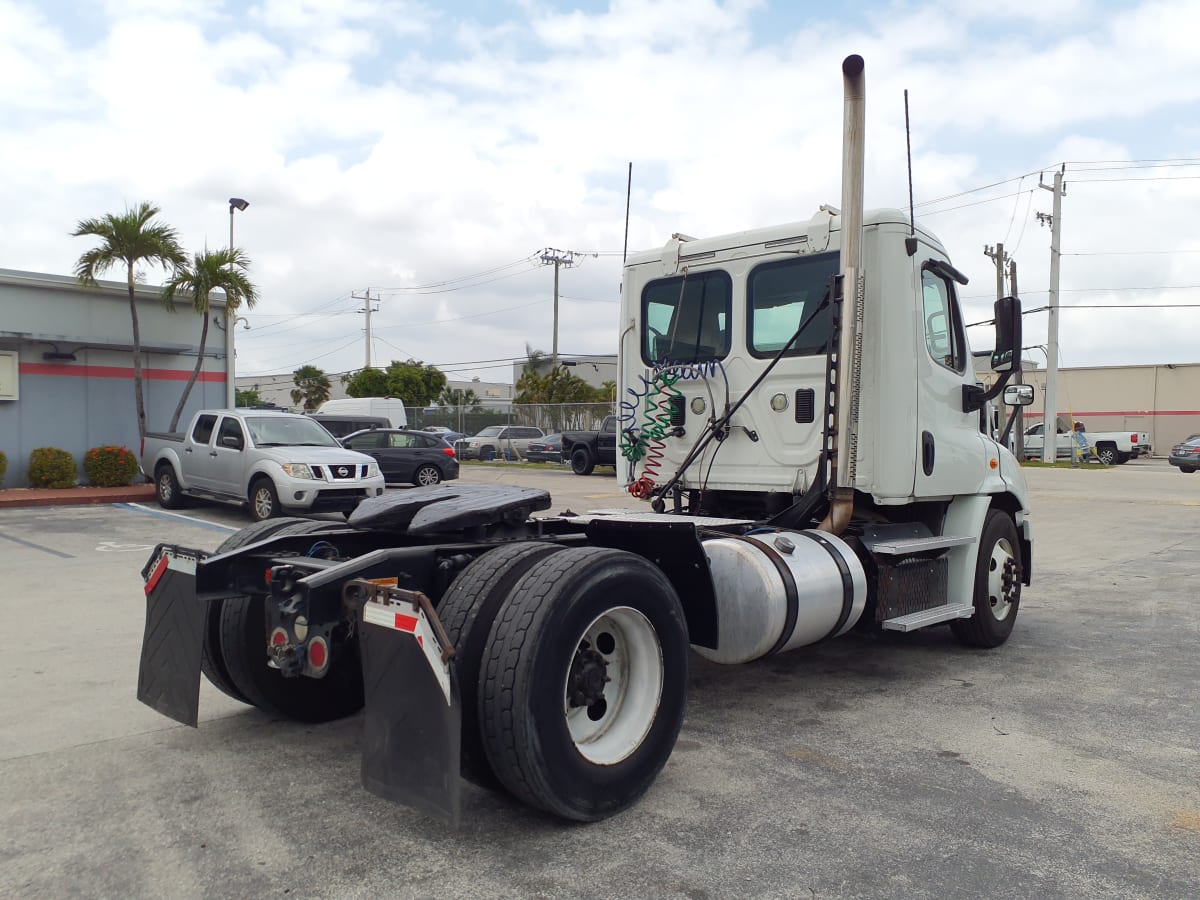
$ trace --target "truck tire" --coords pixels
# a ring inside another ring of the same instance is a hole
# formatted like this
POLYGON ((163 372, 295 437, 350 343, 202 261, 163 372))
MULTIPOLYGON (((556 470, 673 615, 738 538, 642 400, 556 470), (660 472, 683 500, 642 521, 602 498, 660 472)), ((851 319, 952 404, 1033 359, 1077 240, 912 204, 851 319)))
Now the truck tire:
POLYGON ((572 470, 574 474, 582 476, 590 475, 594 471, 595 464, 590 451, 586 446, 579 446, 574 448, 571 454, 571 458, 572 470))
MULTIPOLYGON (((264 599, 260 595, 226 598, 221 611, 220 649, 229 679, 247 702, 265 712, 304 722, 325 722, 350 715, 362 708, 364 700, 362 676, 357 635, 342 645, 325 676, 319 679, 302 676, 289 678, 267 664, 264 599)), ((300 519, 286 525, 271 536, 280 537, 289 534, 311 534, 342 527, 336 523, 300 519)))
POLYGON ((685 714, 689 644, 684 614, 672 584, 654 565, 634 553, 607 548, 581 547, 564 550, 539 561, 514 587, 490 631, 480 676, 479 713, 487 759, 502 784, 523 802, 569 820, 597 821, 626 809, 647 791, 671 754, 685 714))
POLYGON ((495 617, 516 583, 534 565, 548 555, 563 549, 561 545, 545 542, 519 542, 488 551, 477 558, 459 574, 437 606, 437 612, 452 646, 456 649, 455 659, 463 711, 462 732, 462 769, 464 777, 484 787, 497 787, 498 782, 488 763, 482 740, 478 711, 479 679, 482 658, 495 617))
POLYGON ((441 472, 436 466, 430 465, 423 465, 416 470, 413 479, 413 484, 417 486, 430 486, 435 485, 441 482, 442 478, 441 472))
POLYGON ((955 620, 950 624, 954 635, 963 644, 974 647, 993 648, 1002 645, 1011 634, 1019 608, 1021 589, 1021 565, 1019 536, 1014 521, 1008 513, 993 509, 988 512, 981 537, 977 561, 973 602, 975 612, 971 618, 955 620))
POLYGON ((1180 466, 1180 471, 1184 473, 1190 474, 1195 472, 1196 470, 1194 467, 1180 466))
POLYGON ((256 521, 262 521, 279 516, 281 509, 276 489, 269 477, 261 476, 254 480, 251 484, 248 496, 250 515, 256 521))
MULTIPOLYGON (((226 598, 209 601, 206 619, 201 659, 201 670, 213 686, 232 698, 245 703, 252 703, 233 683, 229 676, 221 651, 221 612, 226 598)), ((279 518, 252 524, 232 534, 216 548, 215 554, 221 554, 266 539, 285 527, 309 520, 294 518, 279 518)))
POLYGON ((155 471, 156 496, 160 507, 167 509, 178 509, 183 507, 184 499, 181 487, 172 464, 168 462, 162 462, 155 471))
POLYGON ((1106 443, 1097 445, 1096 449, 1097 459, 1104 465, 1115 465, 1124 461, 1114 445, 1110 443, 1106 443))

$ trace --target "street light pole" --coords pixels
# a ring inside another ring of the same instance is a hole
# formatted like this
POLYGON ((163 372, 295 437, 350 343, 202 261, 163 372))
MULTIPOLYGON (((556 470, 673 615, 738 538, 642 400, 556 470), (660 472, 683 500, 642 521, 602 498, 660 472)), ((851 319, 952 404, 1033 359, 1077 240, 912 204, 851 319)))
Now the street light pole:
MULTIPOLYGON (((235 355, 234 336, 236 320, 227 294, 226 300, 225 319, 225 348, 227 365, 226 380, 226 391, 225 404, 228 409, 236 408, 235 355)), ((241 198, 231 197, 229 201, 230 224, 229 247, 231 257, 234 249, 234 210, 245 210, 249 205, 248 201, 241 198)), ((233 267, 231 259, 230 265, 231 271, 233 267)))

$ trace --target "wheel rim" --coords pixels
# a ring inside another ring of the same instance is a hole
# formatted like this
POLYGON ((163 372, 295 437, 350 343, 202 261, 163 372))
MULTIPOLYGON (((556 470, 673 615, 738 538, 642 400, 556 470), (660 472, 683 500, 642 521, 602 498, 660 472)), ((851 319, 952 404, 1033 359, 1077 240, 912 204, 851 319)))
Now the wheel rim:
POLYGON ((639 747, 655 721, 661 699, 665 672, 660 641, 652 623, 640 612, 628 606, 607 610, 586 628, 579 642, 564 684, 564 713, 571 738, 578 752, 587 760, 598 765, 613 765, 627 758, 639 747))
POLYGON ((163 472, 160 476, 158 482, 158 492, 160 500, 165 501, 171 501, 173 494, 173 490, 169 473, 163 472))
POLYGON ((423 468, 418 473, 418 482, 424 486, 434 485, 440 482, 440 478, 438 473, 435 469, 429 468, 423 468))
POLYGON ((1014 596, 1017 589, 1017 568, 1016 555, 1008 539, 1000 538, 993 547, 989 563, 988 584, 988 597, 993 616, 998 621, 1004 621, 1012 612, 1014 596))
POLYGON ((255 511, 258 519, 265 519, 270 518, 273 511, 274 503, 269 490, 265 488, 260 488, 255 491, 254 500, 255 511))

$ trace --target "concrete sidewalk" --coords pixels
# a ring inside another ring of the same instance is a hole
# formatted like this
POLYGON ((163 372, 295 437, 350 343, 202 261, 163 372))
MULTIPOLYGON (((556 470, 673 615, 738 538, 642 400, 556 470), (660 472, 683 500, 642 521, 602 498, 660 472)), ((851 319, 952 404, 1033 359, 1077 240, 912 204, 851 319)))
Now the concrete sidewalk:
POLYGON ((105 504, 124 502, 145 502, 155 499, 154 484, 143 483, 122 487, 109 488, 86 486, 59 489, 41 488, 16 488, 0 490, 0 509, 23 507, 105 504))

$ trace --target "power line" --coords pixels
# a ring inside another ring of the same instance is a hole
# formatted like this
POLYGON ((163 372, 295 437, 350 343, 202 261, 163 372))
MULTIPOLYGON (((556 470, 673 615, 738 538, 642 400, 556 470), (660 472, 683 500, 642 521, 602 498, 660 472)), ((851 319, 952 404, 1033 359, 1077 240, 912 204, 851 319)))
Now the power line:
POLYGON ((400 324, 376 327, 376 331, 387 329, 422 327, 429 325, 438 325, 468 319, 478 318, 529 307, 544 304, 546 300, 540 299, 529 303, 508 307, 490 310, 479 313, 469 314, 425 322, 400 324))
MULTIPOLYGON (((534 263, 534 254, 480 272, 455 277, 424 285, 410 286, 386 287, 375 288, 380 292, 407 294, 436 293, 445 292, 441 289, 454 285, 460 285, 452 289, 470 286, 462 283, 472 281, 492 275, 520 265, 526 264, 530 265, 530 271, 537 267, 534 263)), ((481 283, 491 283, 491 280, 502 280, 492 279, 481 283)))

